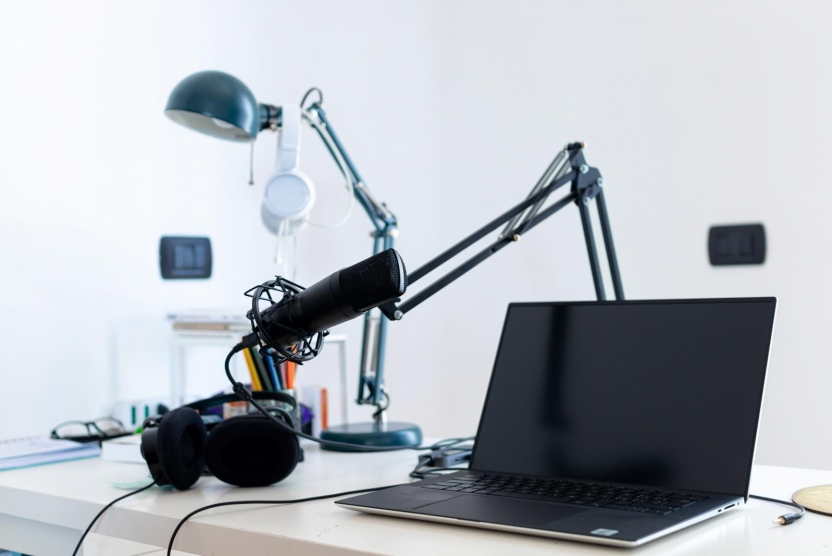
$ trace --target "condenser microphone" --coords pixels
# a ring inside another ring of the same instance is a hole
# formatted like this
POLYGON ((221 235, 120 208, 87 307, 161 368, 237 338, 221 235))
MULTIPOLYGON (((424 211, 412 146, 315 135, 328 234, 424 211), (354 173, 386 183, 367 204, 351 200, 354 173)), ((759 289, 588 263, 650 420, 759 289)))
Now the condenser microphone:
POLYGON ((338 271, 293 296, 285 303, 278 303, 262 311, 260 318, 260 336, 266 345, 273 342, 286 350, 310 336, 357 317, 369 310, 389 301, 395 300, 406 292, 407 278, 404 262, 398 252, 390 248, 351 266, 338 271))

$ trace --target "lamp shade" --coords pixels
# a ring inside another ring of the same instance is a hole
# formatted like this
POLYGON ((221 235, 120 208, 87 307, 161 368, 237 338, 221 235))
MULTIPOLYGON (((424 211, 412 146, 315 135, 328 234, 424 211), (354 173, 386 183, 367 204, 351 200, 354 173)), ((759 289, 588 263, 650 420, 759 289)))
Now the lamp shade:
POLYGON ((191 75, 179 82, 169 96, 164 113, 173 121, 201 133, 222 139, 240 142, 250 142, 255 140, 260 126, 260 113, 259 106, 252 92, 244 83, 232 75, 218 71, 203 71, 191 75))

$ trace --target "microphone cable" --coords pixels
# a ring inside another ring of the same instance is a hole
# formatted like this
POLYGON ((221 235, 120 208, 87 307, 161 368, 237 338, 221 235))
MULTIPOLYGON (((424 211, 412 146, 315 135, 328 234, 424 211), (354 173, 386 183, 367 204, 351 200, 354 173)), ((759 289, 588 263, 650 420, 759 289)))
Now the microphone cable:
POLYGON ((426 456, 419 456, 420 458, 425 457, 424 461, 420 461, 410 473, 409 477, 422 480, 426 478, 426 475, 445 475, 441 472, 449 471, 454 472, 459 471, 463 471, 469 468, 468 466, 464 467, 431 467, 431 464, 434 463, 437 457, 443 455, 460 444, 460 442, 454 442, 458 439, 449 439, 449 441, 442 441, 438 442, 432 447, 433 451, 426 456), (426 468, 430 468, 430 470, 422 470, 426 468))
MULTIPOLYGON (((235 345, 226 357, 224 366, 226 375, 233 388, 234 393, 243 401, 247 402, 257 409, 260 413, 274 422, 284 431, 325 446, 342 449, 346 451, 375 452, 384 452, 406 450, 424 451, 438 449, 433 446, 365 446, 343 442, 322 439, 296 429, 274 415, 254 399, 252 393, 240 382, 235 380, 230 369, 230 362, 233 356, 247 347, 253 347, 259 343, 255 334, 249 334, 250 341, 245 340, 235 345)), ((476 439, 473 435, 472 437, 456 438, 444 440, 439 447, 446 446, 448 441, 456 444, 476 439)))
MULTIPOLYGON (((213 508, 235 505, 249 505, 258 504, 271 505, 290 504, 321 500, 343 496, 372 492, 394 487, 405 483, 401 484, 355 490, 299 499, 279 500, 249 500, 224 502, 203 506, 189 513, 181 519, 172 533, 167 550, 167 556, 171 556, 174 542, 177 535, 182 526, 194 515, 213 508)), ((76 556, 89 532, 104 512, 120 501, 147 490, 156 484, 155 479, 147 485, 124 495, 113 500, 103 507, 92 520, 80 538, 71 556, 76 556)), ((784 514, 774 522, 784 526, 792 523, 805 515, 805 508, 796 503, 751 494, 749 497, 763 501, 789 506, 799 510, 799 513, 784 514)), ((454 471, 465 470, 459 468, 437 468, 432 471, 454 471)), ((458 439, 450 439, 436 444, 444 448, 451 445, 446 443, 458 439)), ((415 476, 422 466, 420 464, 410 475, 415 476)))
POLYGON ((156 484, 155 478, 152 482, 147 485, 124 495, 113 500, 106 505, 97 513, 81 536, 71 556, 76 556, 78 553, 85 539, 94 525, 104 512, 120 501, 139 493, 147 490, 156 484))
POLYGON ((171 556, 176 536, 183 525, 192 517, 197 514, 210 509, 227 506, 256 504, 273 505, 292 504, 322 500, 343 496, 372 492, 394 487, 401 485, 399 484, 380 487, 374 487, 323 495, 298 499, 280 500, 249 500, 222 502, 208 505, 199 508, 191 512, 181 519, 172 533, 167 549, 167 556, 171 556))
MULTIPOLYGON (((170 538, 166 555, 171 556, 174 542, 177 535, 182 526, 194 515, 213 508, 226 506, 250 504, 275 504, 273 505, 299 503, 377 491, 401 485, 374 487, 298 499, 282 500, 249 500, 224 502, 203 506, 191 512, 181 519, 175 528, 170 538)), ((118 502, 136 494, 147 490, 156 484, 155 479, 147 485, 117 498, 108 503, 97 513, 81 536, 71 556, 77 556, 82 544, 94 525, 105 511, 109 509, 118 502)))
POLYGON ((798 510, 798 513, 793 513, 785 514, 777 518, 774 522, 775 523, 783 526, 791 524, 804 516, 806 511, 803 506, 794 502, 787 501, 761 496, 751 494, 749 497, 763 501, 774 503, 794 508, 798 510))
MULTIPOLYGON (((223 502, 204 506, 197 509, 188 514, 178 523, 171 536, 167 550, 167 556, 172 556, 173 545, 180 528, 194 515, 213 508, 236 505, 262 504, 267 505, 276 505, 300 503, 328 499, 337 497, 378 491, 410 483, 402 483, 394 485, 361 489, 298 499, 282 500, 250 500, 223 502)), ((805 508, 795 503, 754 495, 748 497, 789 506, 800 510, 800 514, 786 514, 774 522, 786 525, 802 517, 805 513, 805 508)), ((459 471, 463 469, 439 468, 435 470, 459 471)))

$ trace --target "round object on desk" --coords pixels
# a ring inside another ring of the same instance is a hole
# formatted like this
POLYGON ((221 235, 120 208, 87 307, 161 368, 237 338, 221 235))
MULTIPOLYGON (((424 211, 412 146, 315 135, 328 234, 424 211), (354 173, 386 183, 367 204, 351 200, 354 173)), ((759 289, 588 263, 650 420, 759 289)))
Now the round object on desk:
MULTIPOLYGON (((357 445, 382 447, 393 446, 419 446, 422 441, 422 434, 419 426, 411 423, 397 422, 380 423, 368 422, 332 426, 321 432, 321 439, 357 445)), ((336 451, 354 451, 347 448, 334 447, 323 445, 324 449, 336 451)))
POLYGON ((832 485, 819 485, 805 488, 793 493, 792 500, 796 503, 804 507, 806 510, 825 515, 832 516, 832 485))

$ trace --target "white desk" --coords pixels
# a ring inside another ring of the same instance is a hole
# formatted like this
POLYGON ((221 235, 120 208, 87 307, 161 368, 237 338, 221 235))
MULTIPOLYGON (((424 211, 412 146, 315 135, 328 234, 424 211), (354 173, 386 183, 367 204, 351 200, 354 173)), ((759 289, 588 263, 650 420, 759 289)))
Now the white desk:
MULTIPOLYGON (((832 518, 813 514, 785 528, 771 522, 789 509, 751 499, 748 505, 632 551, 447 525, 361 514, 338 508, 329 500, 296 505, 219 508, 198 516, 182 528, 175 545, 179 551, 220 556, 296 554, 316 556, 370 554, 457 556, 461 554, 495 555, 594 554, 675 555, 682 554, 737 555, 832 554, 832 518)), ((94 530, 98 534, 85 547, 87 556, 111 554, 159 556, 154 547, 166 547, 170 534, 180 518, 197 507, 214 502, 255 498, 288 499, 404 482, 417 457, 413 451, 384 454, 346 454, 319 451, 315 446, 306 446, 306 459, 288 480, 269 488, 243 489, 227 486, 212 478, 202 478, 193 490, 181 492, 152 489, 121 502, 105 514, 94 530)), ((91 459, 19 470, 0 472, 0 547, 40 556, 67 555, 94 514, 106 503, 125 492, 110 486, 107 482, 131 480, 146 475, 142 466, 91 459)), ((756 465, 752 482, 752 493, 788 499, 793 491, 807 485, 832 483, 832 472, 756 465)))

